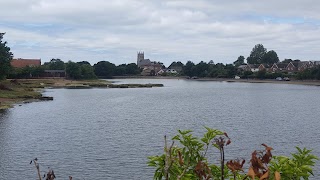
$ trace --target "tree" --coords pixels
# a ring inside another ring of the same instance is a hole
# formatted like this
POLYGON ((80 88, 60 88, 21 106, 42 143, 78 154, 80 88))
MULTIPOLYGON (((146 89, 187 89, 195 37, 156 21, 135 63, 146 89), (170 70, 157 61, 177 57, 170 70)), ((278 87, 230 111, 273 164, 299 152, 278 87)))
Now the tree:
POLYGON ((257 72, 257 73, 256 77, 260 79, 265 79, 266 77, 266 70, 264 69, 262 70, 257 72))
POLYGON ((241 55, 242 56, 239 56, 235 62, 232 63, 237 67, 243 64, 244 64, 245 57, 241 55))
POLYGON ((207 63, 210 65, 214 65, 214 62, 215 61, 211 60, 207 63))
POLYGON ((202 77, 206 77, 207 76, 209 67, 207 63, 202 61, 200 62, 196 65, 195 66, 193 70, 196 76, 202 77))
POLYGON ((252 50, 249 57, 247 59, 247 63, 250 64, 259 64, 263 62, 263 59, 266 53, 267 53, 267 49, 261 44, 257 44, 252 50))
POLYGON ((185 65, 183 63, 179 61, 177 62, 173 61, 175 62, 172 62, 169 67, 170 68, 181 67, 181 68, 185 65))
POLYGON ((94 71, 97 76, 104 77, 112 77, 114 74, 116 67, 114 64, 107 61, 101 61, 96 64, 94 64, 94 71))
POLYGON ((279 61, 279 59, 277 53, 273 50, 269 51, 268 51, 263 58, 263 61, 262 62, 267 64, 271 64, 278 63, 279 61))
POLYGON ((129 63, 131 64, 127 64, 125 68, 126 68, 125 71, 126 69, 126 74, 129 75, 135 75, 140 74, 140 70, 138 66, 134 63, 129 63))
POLYGON ((292 62, 292 59, 285 59, 280 63, 288 63, 292 62))
POLYGON ((94 68, 89 64, 84 64, 80 65, 81 67, 81 78, 84 79, 95 79, 96 77, 95 73, 94 72, 94 68))
POLYGON ((122 76, 126 75, 126 64, 120 64, 122 65, 118 65, 115 70, 114 73, 114 75, 118 76, 122 76))
POLYGON ((0 33, 0 79, 5 79, 9 72, 10 72, 11 66, 10 62, 11 62, 13 55, 10 51, 10 47, 7 46, 7 42, 6 41, 4 42, 2 41, 4 33, 0 33))
POLYGON ((237 73, 237 71, 236 67, 231 64, 226 64, 225 68, 226 70, 226 74, 228 78, 234 78, 237 73))
POLYGON ((81 77, 81 66, 78 64, 74 62, 70 61, 69 61, 66 66, 66 72, 70 78, 75 79, 80 79, 81 77))
POLYGON ((194 72, 192 70, 194 66, 195 66, 193 62, 189 61, 188 61, 184 67, 183 70, 184 74, 191 77, 194 76, 194 72))
POLYGON ((54 58, 49 61, 51 62, 48 62, 44 63, 45 68, 51 70, 65 70, 65 64, 61 59, 57 58, 57 59, 54 58))
POLYGON ((91 64, 87 61, 79 61, 81 62, 76 62, 81 65, 86 65, 84 64, 89 65, 91 66, 91 64))

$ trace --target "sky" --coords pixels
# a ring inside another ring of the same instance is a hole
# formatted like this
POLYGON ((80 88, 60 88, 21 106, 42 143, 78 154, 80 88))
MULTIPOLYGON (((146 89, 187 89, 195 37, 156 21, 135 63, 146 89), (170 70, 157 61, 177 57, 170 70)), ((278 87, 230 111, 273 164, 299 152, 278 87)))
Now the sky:
POLYGON ((196 63, 203 61, 208 62, 212 60, 216 63, 232 63, 241 55, 248 57, 253 47, 257 44, 263 44, 266 49, 276 51, 280 59, 320 60, 320 1, 312 0, 270 0, 266 1, 248 0, 228 0, 224 1, 218 0, 0 0, 0 32, 6 32, 4 39, 8 44, 15 58, 41 58, 42 62, 47 62, 54 58, 59 58, 64 61, 89 61, 92 65, 100 61, 109 61, 117 65, 136 62, 137 51, 143 51, 149 60, 162 62, 168 66, 174 61, 180 61, 184 63, 190 60, 196 63))

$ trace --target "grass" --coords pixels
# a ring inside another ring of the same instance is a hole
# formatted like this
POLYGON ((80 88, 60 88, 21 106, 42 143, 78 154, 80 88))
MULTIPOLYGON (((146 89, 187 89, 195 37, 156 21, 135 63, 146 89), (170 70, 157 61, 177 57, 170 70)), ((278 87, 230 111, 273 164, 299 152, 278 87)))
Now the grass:
POLYGON ((40 91, 37 91, 38 88, 42 88, 45 86, 38 83, 29 81, 16 81, 2 80, 4 81, 0 81, 0 109, 6 109, 12 107, 12 104, 23 101, 29 99, 39 99, 42 95, 40 91))

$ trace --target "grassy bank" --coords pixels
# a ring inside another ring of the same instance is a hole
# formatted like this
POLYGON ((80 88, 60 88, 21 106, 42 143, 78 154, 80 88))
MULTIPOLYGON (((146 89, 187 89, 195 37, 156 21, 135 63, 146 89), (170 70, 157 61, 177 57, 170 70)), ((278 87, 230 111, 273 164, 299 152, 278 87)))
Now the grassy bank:
POLYGON ((86 86, 83 84, 107 84, 107 81, 98 80, 82 81, 74 81, 62 79, 20 79, 16 80, 6 80, 0 81, 0 109, 6 109, 12 107, 13 104, 27 101, 40 100, 43 98, 41 93, 43 88, 50 87, 58 87, 81 86, 86 86))
POLYGON ((73 81, 75 80, 57 79, 19 79, 17 80, 8 80, 0 81, 0 109, 6 109, 12 107, 13 104, 26 101, 39 100, 43 99, 48 100, 47 98, 42 98, 41 90, 48 87, 53 88, 83 89, 88 88, 141 88, 162 87, 164 84, 112 84, 111 82, 104 80, 81 80, 73 81))

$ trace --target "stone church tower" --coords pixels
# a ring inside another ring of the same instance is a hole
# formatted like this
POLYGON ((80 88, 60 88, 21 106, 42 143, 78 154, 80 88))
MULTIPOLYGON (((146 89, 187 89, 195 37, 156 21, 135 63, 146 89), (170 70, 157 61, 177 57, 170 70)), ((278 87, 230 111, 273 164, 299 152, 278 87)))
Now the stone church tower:
POLYGON ((143 63, 144 59, 144 52, 138 52, 137 57, 137 64, 139 68, 140 66, 142 61, 143 63))

